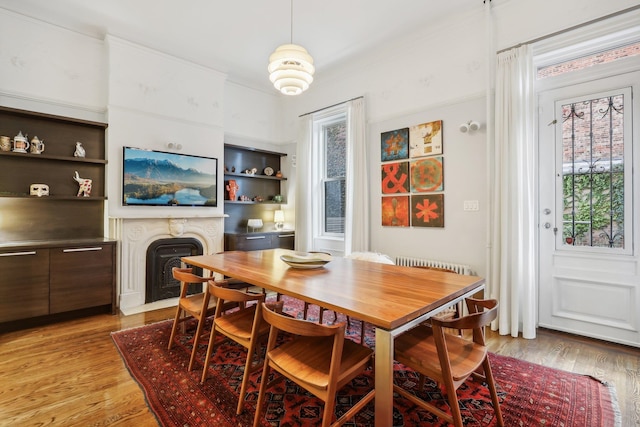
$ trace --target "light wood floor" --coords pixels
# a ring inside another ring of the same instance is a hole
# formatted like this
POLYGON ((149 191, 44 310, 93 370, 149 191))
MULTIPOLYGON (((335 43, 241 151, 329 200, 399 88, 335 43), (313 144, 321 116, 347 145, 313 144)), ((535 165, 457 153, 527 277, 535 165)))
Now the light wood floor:
MULTIPOLYGON (((102 315, 15 332, 0 334, 0 426, 156 426, 157 422, 148 409, 139 386, 130 376, 111 339, 110 332, 152 323, 173 317, 174 309, 165 309, 131 316, 114 315, 102 315)), ((536 340, 506 337, 489 332, 489 345, 494 352, 569 371, 591 375, 615 384, 623 420, 623 427, 640 425, 640 350, 540 329, 536 340)))

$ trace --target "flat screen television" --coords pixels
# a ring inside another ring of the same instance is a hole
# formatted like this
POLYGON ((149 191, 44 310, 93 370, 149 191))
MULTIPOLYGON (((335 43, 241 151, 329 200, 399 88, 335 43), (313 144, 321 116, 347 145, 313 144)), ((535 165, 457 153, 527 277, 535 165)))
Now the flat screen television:
POLYGON ((190 206, 217 207, 217 170, 218 162, 216 158, 135 148, 124 146, 123 151, 123 205, 128 206, 134 205, 145 206, 190 206))

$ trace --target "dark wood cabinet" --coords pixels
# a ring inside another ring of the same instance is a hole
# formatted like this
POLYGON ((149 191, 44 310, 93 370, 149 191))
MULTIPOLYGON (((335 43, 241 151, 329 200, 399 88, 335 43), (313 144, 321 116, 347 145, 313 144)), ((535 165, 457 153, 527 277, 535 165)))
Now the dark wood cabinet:
POLYGON ((13 330, 45 323, 61 318, 72 317, 77 314, 104 312, 116 313, 115 299, 116 285, 115 265, 116 241, 101 240, 70 243, 58 246, 52 243, 37 245, 0 248, 0 327, 0 331, 13 330))
POLYGON ((232 251, 232 250, 247 251, 278 248, 290 249, 294 249, 295 232, 291 231, 281 231, 260 233, 256 232, 248 233, 225 233, 225 250, 232 251))
POLYGON ((21 319, 45 315, 49 314, 49 250, 38 248, 14 248, 0 250, 0 323, 21 319))
POLYGON ((116 242, 104 239, 105 219, 105 175, 107 162, 105 158, 105 136, 106 124, 4 107, 0 107, 0 135, 12 139, 21 132, 30 141, 37 136, 44 144, 44 151, 37 153, 0 150, 0 210, 2 218, 0 231, 0 331, 21 328, 96 311, 115 313, 115 254, 116 242), (91 191, 88 197, 78 196, 79 184, 74 178, 77 171, 79 178, 91 179, 91 191), (30 196, 30 184, 47 184, 50 195, 30 196), (84 150, 84 156, 74 156, 78 141, 84 150))
POLYGON ((112 305, 114 298, 114 274, 115 244, 103 244, 101 245, 82 245, 59 248, 51 248, 50 253, 50 310, 51 314, 99 306, 112 305))

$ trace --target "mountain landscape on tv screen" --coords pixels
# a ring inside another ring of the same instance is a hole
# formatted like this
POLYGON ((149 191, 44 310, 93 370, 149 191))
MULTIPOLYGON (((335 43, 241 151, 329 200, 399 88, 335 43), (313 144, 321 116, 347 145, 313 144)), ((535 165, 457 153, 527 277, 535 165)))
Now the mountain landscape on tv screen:
POLYGON ((210 174, 190 168, 186 169, 169 160, 162 160, 137 158, 124 160, 124 200, 126 204, 171 205, 195 205, 216 206, 216 172, 210 174))

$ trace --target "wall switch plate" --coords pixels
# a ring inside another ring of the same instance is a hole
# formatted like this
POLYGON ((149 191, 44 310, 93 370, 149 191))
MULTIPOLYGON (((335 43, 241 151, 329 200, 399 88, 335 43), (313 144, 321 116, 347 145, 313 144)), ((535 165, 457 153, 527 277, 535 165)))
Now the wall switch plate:
POLYGON ((465 200, 464 203, 464 211, 479 211, 479 201, 477 200, 465 200))

